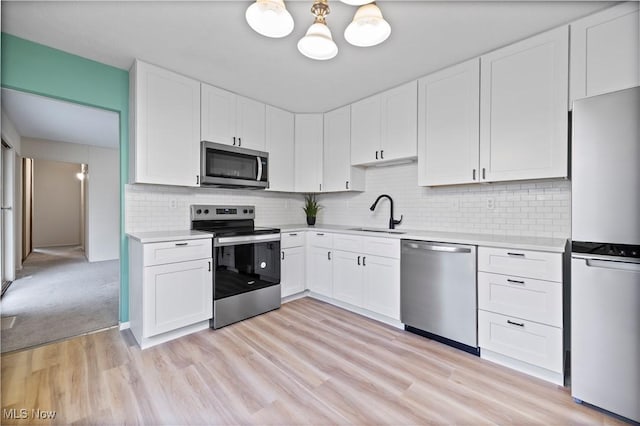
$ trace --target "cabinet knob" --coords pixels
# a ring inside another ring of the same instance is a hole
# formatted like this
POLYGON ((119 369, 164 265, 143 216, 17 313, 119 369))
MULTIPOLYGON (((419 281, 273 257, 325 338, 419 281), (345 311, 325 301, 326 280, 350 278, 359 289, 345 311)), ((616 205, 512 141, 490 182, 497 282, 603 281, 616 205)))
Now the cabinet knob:
POLYGON ((346 189, 349 189, 349 181, 346 181, 346 189))

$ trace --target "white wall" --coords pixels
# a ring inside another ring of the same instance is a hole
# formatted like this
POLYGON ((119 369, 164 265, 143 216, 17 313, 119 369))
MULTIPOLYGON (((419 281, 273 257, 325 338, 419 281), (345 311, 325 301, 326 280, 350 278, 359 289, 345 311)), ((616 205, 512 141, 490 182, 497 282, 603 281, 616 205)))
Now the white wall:
POLYGON ((80 182, 75 175, 81 170, 79 164, 36 159, 33 166, 34 180, 33 189, 34 193, 33 214, 33 248, 55 246, 80 245, 80 221, 81 203, 80 182))
POLYGON ((1 110, 1 133, 2 137, 14 150, 16 154, 21 155, 21 137, 18 132, 15 126, 6 114, 4 110, 1 110))
POLYGON ((22 138, 22 156, 31 158, 88 164, 89 173, 87 191, 86 243, 87 257, 90 262, 115 259, 119 259, 119 198, 118 194, 119 178, 119 151, 85 145, 37 139, 22 138))
POLYGON ((304 201, 302 194, 292 194, 278 193, 256 190, 237 190, 206 188, 192 188, 134 184, 126 185, 125 194, 126 215, 125 226, 126 232, 134 232, 168 230, 182 230, 190 228, 189 205, 194 204, 209 204, 256 205, 256 226, 272 226, 286 224, 298 224, 305 223, 305 215, 302 209, 304 201), (175 208, 170 207, 175 200, 175 208))
POLYGON ((389 216, 389 202, 381 199, 375 212, 368 209, 378 196, 384 193, 389 194, 394 200, 395 215, 398 220, 402 213, 405 219, 397 228, 512 235, 569 238, 570 234, 570 204, 571 188, 569 180, 548 180, 466 185, 427 188, 417 186, 417 163, 367 168, 366 173, 366 191, 359 193, 320 194, 319 200, 324 207, 319 214, 318 223, 380 227, 387 228, 389 216), (487 208, 487 200, 492 200, 496 206, 492 209, 487 208))
MULTIPOLYGON (((356 226, 388 227, 389 201, 382 200, 374 213, 368 209, 378 195, 385 193, 393 196, 396 218, 404 214, 404 220, 397 228, 479 233, 566 238, 570 237, 570 181, 564 180, 532 181, 425 188, 417 186, 417 163, 367 168, 366 173, 366 191, 359 193, 320 194, 319 199, 324 208, 320 212, 317 223, 356 226), (495 203, 494 209, 487 209, 488 198, 495 203)), ((305 217, 302 211, 303 194, 277 194, 265 192, 187 188, 144 185, 126 185, 126 219, 125 228, 127 232, 189 228, 189 204, 256 204, 256 225, 304 224, 305 217), (171 209, 172 200, 177 206, 171 209)))

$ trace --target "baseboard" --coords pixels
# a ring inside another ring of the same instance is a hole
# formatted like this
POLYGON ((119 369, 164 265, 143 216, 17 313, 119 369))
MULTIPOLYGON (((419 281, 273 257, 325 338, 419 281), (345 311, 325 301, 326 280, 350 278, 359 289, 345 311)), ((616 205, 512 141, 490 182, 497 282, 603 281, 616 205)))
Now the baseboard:
POLYGON ((404 324, 397 320, 353 305, 310 291, 307 296, 333 305, 355 313, 386 324, 399 329, 404 330, 404 324))
POLYGON ((130 322, 128 321, 126 322, 121 322, 119 325, 119 330, 123 330, 130 329, 130 322))
POLYGON ((481 358, 527 374, 560 386, 564 386, 564 374, 548 370, 498 353, 482 348, 481 349, 480 354, 481 358))
POLYGON ((308 296, 309 292, 309 290, 304 290, 302 292, 284 297, 282 298, 281 303, 286 303, 291 301, 300 299, 308 296))

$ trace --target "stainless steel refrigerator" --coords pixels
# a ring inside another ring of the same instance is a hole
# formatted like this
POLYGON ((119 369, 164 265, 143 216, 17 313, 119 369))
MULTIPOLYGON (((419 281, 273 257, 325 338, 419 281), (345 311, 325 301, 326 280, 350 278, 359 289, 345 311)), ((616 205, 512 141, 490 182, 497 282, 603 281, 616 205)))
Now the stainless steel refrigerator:
POLYGON ((640 86, 620 91, 575 101, 573 110, 572 141, 572 240, 571 277, 571 391, 575 401, 588 403, 640 423, 640 86))

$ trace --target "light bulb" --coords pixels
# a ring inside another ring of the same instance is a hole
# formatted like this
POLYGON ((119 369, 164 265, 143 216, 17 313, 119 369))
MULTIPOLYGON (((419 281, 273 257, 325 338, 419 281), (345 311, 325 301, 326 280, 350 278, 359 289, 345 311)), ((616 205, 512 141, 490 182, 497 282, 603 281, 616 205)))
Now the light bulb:
POLYGON ((352 22, 348 26, 345 30, 344 35, 345 39, 352 45, 360 47, 370 47, 381 43, 387 39, 391 32, 390 25, 384 19, 380 10, 375 4, 371 3, 360 7, 357 11, 352 22))
POLYGON ((299 51, 304 55, 312 59, 319 60, 327 60, 336 56, 338 52, 338 47, 332 39, 330 30, 324 23, 316 22, 311 25, 303 38, 299 40, 297 46, 299 51))
POLYGON ((245 17, 251 28, 262 35, 273 38, 279 38, 284 37, 290 34, 294 27, 294 22, 292 17, 286 9, 283 0, 256 0, 256 2, 250 5, 246 10, 245 17))

